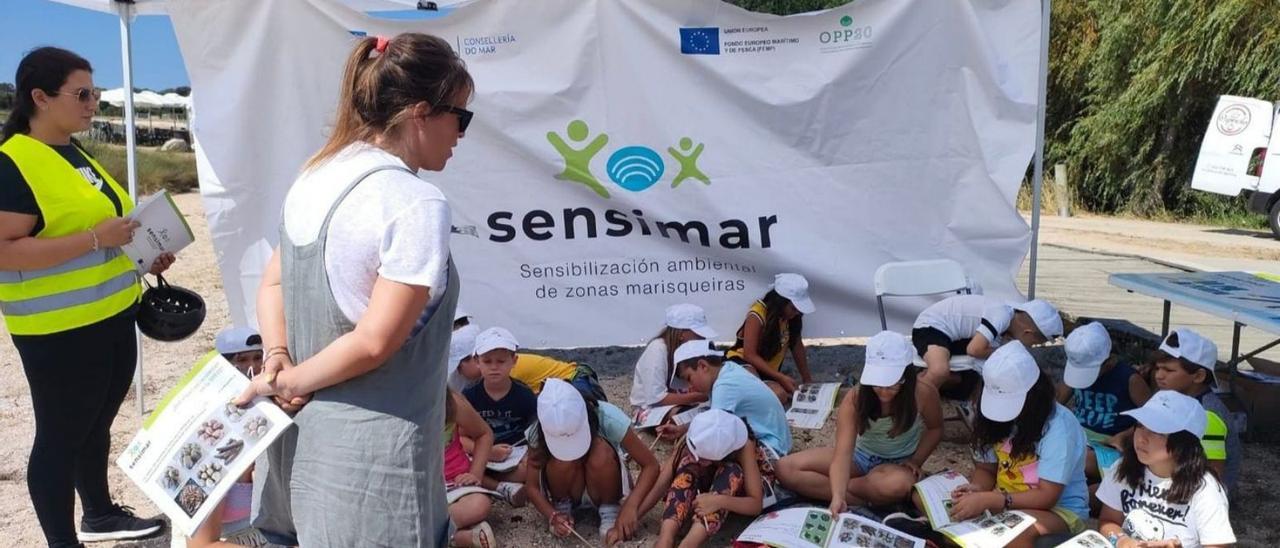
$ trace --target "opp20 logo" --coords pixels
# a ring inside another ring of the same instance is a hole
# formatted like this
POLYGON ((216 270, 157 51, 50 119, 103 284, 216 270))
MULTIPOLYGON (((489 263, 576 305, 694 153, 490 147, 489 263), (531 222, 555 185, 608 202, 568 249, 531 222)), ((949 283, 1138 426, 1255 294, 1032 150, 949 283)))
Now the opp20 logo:
MULTIPOLYGON (((547 132, 547 140, 563 158, 565 166, 563 171, 555 178, 585 185, 602 198, 610 198, 609 192, 591 170, 590 164, 596 155, 608 144, 609 136, 603 132, 588 141, 590 131, 587 123, 582 120, 572 120, 565 129, 568 141, 555 131, 547 132)), ((666 165, 662 156, 650 147, 633 145, 621 148, 613 152, 606 161, 606 171, 609 179, 623 189, 633 192, 644 191, 660 181, 666 172, 666 165)), ((680 168, 671 183, 673 189, 687 179, 695 179, 709 186, 712 180, 696 165, 705 148, 703 143, 694 144, 690 137, 683 137, 678 144, 679 148, 672 146, 665 149, 680 168)))

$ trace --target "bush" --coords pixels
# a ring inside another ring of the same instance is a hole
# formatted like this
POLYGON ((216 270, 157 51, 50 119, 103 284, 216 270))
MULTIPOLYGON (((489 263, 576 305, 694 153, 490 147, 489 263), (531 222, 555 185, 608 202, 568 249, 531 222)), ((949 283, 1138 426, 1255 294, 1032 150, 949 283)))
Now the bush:
MULTIPOLYGON (((189 192, 198 188, 194 153, 163 152, 156 150, 139 148, 137 152, 138 184, 140 195, 153 193, 163 189, 173 193, 189 192)), ((83 141, 85 147, 122 187, 127 187, 126 150, 121 146, 92 141, 83 141)))

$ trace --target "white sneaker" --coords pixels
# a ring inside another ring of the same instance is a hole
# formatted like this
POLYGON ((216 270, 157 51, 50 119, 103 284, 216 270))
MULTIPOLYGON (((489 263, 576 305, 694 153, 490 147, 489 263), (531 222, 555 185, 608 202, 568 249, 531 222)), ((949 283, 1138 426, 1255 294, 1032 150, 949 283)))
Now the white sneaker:
POLYGON ((620 505, 616 504, 601 504, 598 509, 600 519, 599 532, 601 540, 605 540, 609 531, 613 529, 615 525, 620 512, 620 505))
POLYGON ((500 482, 495 490, 500 493, 504 501, 514 508, 519 508, 525 506, 527 502, 527 498, 524 491, 525 485, 512 482, 500 482))

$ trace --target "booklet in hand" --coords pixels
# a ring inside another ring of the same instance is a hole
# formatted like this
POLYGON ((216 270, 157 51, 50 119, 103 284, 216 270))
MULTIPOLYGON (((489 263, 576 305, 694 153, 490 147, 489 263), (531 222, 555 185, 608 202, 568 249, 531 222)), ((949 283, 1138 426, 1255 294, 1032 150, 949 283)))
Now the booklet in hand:
POLYGON ((945 471, 922 480, 915 485, 915 490, 924 504, 931 527, 949 538, 957 544, 966 547, 1000 547, 1006 545, 1035 523, 1035 518, 1023 512, 1011 511, 986 515, 960 522, 953 521, 949 515, 953 504, 952 493, 967 482, 964 476, 952 471, 945 471))
POLYGON ((143 200, 127 217, 141 224, 134 233, 133 241, 120 248, 131 260, 138 271, 144 273, 149 271, 156 258, 165 253, 176 253, 194 242, 194 235, 182 214, 167 191, 161 191, 143 200))
POLYGON ((218 505, 236 481, 252 466, 254 461, 293 421, 267 398, 258 398, 246 409, 230 403, 243 392, 251 380, 219 354, 211 351, 163 398, 115 463, 168 518, 176 529, 190 537, 218 505))

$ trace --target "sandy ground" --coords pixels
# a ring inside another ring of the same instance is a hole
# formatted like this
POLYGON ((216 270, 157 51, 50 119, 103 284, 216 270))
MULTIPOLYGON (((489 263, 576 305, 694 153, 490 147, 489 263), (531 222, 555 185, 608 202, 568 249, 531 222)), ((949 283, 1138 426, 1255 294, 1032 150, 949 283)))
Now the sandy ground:
MULTIPOLYGON (((202 330, 189 339, 172 345, 143 341, 146 368, 145 399, 148 406, 154 405, 200 355, 210 350, 216 331, 227 323, 227 312, 199 197, 185 194, 177 199, 197 235, 197 244, 185 251, 169 277, 173 283, 192 288, 208 298, 209 315, 202 330)), ((5 343, 0 345, 0 428, 6 441, 0 452, 0 543, 10 546, 42 546, 42 539, 26 490, 25 469, 33 432, 28 389, 13 345, 5 343)), ((1241 259, 1280 259, 1280 243, 1250 235, 1214 233, 1214 229, 1194 230, 1185 234, 1172 228, 1189 226, 1077 217, 1058 224, 1046 216, 1045 241, 1124 252, 1119 246, 1129 236, 1162 241, 1146 249, 1190 249, 1210 255, 1241 259), (1178 247, 1181 238, 1193 242, 1194 247, 1178 247), (1231 243, 1218 242, 1217 236, 1230 236, 1231 243)), ((1250 444, 1246 446, 1246 469, 1231 517, 1242 546, 1280 546, 1280 535, 1268 521, 1280 515, 1279 484, 1262 471, 1280 469, 1280 456, 1273 446, 1250 444)), ((611 401, 626 403, 631 381, 629 372, 640 351, 636 348, 608 347, 547 352, 560 357, 589 363, 598 368, 611 401)), ((544 521, 532 508, 512 509, 498 503, 490 519, 502 545, 545 546, 572 545, 549 535, 544 521)), ((843 340, 831 345, 818 340, 810 351, 810 362, 819 380, 845 380, 862 361, 863 348, 857 341, 843 340)), ((972 466, 963 448, 967 431, 957 422, 949 421, 942 445, 925 467, 932 471, 951 468, 967 472, 972 466)), ((141 423, 134 394, 129 395, 113 429, 113 461, 141 423)), ((113 465, 110 472, 113 496, 147 516, 159 513, 113 465)), ((833 443, 834 425, 830 420, 822 430, 795 430, 796 450, 833 443)), ((644 517, 639 537, 625 546, 647 546, 656 539, 660 509, 644 517)), ((1061 349, 1051 348, 1037 351, 1042 363, 1052 370, 1061 370, 1061 349)), ((747 521, 736 519, 710 545, 726 546, 747 521)), ((578 532, 593 542, 597 540, 595 517, 579 518, 578 532)), ((159 538, 117 546, 169 546, 168 534, 159 538)), ((661 443, 658 448, 659 457, 666 457, 670 447, 661 443)))

